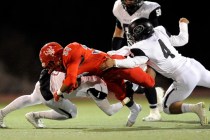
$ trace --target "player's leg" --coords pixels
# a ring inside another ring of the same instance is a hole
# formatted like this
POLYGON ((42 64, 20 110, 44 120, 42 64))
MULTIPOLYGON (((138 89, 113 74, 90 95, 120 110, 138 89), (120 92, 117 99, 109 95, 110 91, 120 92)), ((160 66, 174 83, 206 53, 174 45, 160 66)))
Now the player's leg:
POLYGON ((129 109, 130 110, 130 114, 128 116, 128 120, 126 124, 126 126, 131 127, 135 122, 137 118, 139 113, 141 110, 141 106, 135 102, 133 100, 133 92, 132 87, 130 87, 132 88, 128 87, 127 88, 125 87, 129 85, 125 85, 124 80, 123 80, 119 78, 119 79, 116 80, 111 82, 106 81, 108 89, 115 94, 115 96, 118 100, 122 101, 127 97, 131 98, 130 99, 130 100, 126 105, 129 109))
POLYGON ((30 95, 23 95, 17 98, 10 103, 2 109, 0 111, 0 129, 1 127, 3 128, 7 126, 5 125, 3 120, 5 116, 12 112, 19 109, 29 106, 35 105, 37 104, 41 104, 42 102, 41 97, 42 99, 39 89, 39 84, 38 82, 35 86, 35 88, 32 94, 30 95))
MULTIPOLYGON (((164 90, 162 87, 155 87, 156 93, 156 99, 157 97, 156 101, 157 99, 156 103, 157 101, 157 106, 160 113, 163 112, 162 102, 165 91, 164 90)), ((134 83, 132 83, 133 85, 133 89, 135 94, 145 94, 145 88, 134 83)), ((147 98, 147 95, 146 98, 147 100, 151 100, 147 98)), ((149 105, 149 107, 151 106, 155 106, 153 105, 149 105)))
MULTIPOLYGON (((190 113, 194 113, 199 117, 201 125, 205 125, 208 124, 208 119, 206 115, 205 107, 204 102, 200 102, 196 104, 183 103, 184 100, 188 97, 189 97, 196 85, 196 77, 195 79, 194 78, 195 82, 194 81, 190 82, 191 81, 182 82, 178 81, 173 83, 169 88, 166 93, 164 97, 163 104, 164 108, 163 111, 168 114, 175 114, 190 113)), ((184 78, 186 78, 185 80, 188 78, 186 77, 184 78)), ((187 76, 186 73, 185 76, 187 76)), ((193 76, 195 76, 196 74, 193 76)))
MULTIPOLYGON (((107 93, 105 93, 96 89, 97 88, 89 88, 87 92, 94 101, 99 108, 105 113, 109 116, 111 116, 121 110, 122 107, 124 106, 122 102, 119 102, 114 104, 110 104, 110 103, 107 98, 107 93)), ((130 100, 126 101, 126 104, 128 101, 130 100)))
POLYGON ((135 103, 133 97, 134 91, 132 87, 133 87, 132 83, 130 81, 126 81, 125 83, 126 91, 126 96, 130 98, 130 100, 126 105, 130 110, 130 111, 126 125, 128 127, 129 127, 133 126, 136 121, 136 120, 138 116, 138 115, 142 109, 142 107, 139 103, 138 105, 136 102, 135 103))
POLYGON ((30 112, 25 115, 27 120, 36 128, 44 128, 45 126, 41 120, 44 119, 59 120, 63 120, 75 118, 77 114, 77 107, 71 102, 67 99, 61 99, 60 101, 56 102, 52 99, 52 100, 44 102, 42 103, 49 107, 53 109, 53 110, 40 111, 36 112, 30 112))
POLYGON ((160 121, 161 119, 161 115, 158 108, 157 103, 157 97, 156 88, 154 87, 152 88, 145 88, 145 95, 149 104, 150 112, 150 114, 142 119, 144 121, 160 121))
MULTIPOLYGON (((150 114, 146 117, 143 118, 143 121, 160 121, 161 119, 160 110, 159 112, 157 96, 159 96, 156 94, 159 94, 156 89, 155 87, 149 88, 145 87, 145 95, 149 104, 150 110, 150 114)), ((146 72, 153 77, 154 80, 156 77, 156 73, 151 67, 147 66, 146 72)), ((160 99, 159 101, 161 101, 160 99)), ((161 104, 160 102, 159 104, 161 104)))

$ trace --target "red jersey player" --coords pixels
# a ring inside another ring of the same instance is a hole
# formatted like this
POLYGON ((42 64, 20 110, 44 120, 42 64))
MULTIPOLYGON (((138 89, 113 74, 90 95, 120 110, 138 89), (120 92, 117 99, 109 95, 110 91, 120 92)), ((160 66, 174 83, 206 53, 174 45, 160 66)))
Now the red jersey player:
MULTIPOLYGON (((124 80, 128 80, 129 81, 145 87, 154 87, 155 83, 154 79, 149 74, 145 73, 142 69, 138 67, 134 68, 114 68, 104 71, 100 70, 100 65, 109 57, 110 57, 107 53, 93 49, 79 43, 75 42, 69 44, 64 48, 56 42, 51 42, 46 44, 41 48, 40 53, 40 59, 43 68, 47 68, 51 72, 54 70, 61 71, 66 73, 66 77, 63 82, 63 84, 59 90, 54 93, 54 100, 58 100, 64 92, 68 92, 77 88, 77 75, 87 72, 91 75, 96 75, 102 78, 107 84, 109 91, 113 92, 118 100, 123 101, 128 95, 128 91, 131 92, 131 90, 126 89, 126 86, 124 80)), ((135 122, 138 115, 141 110, 141 106, 136 104, 132 99, 129 101, 124 101, 131 111, 128 117, 128 121, 126 126, 132 126, 135 122)), ((119 56, 111 56, 118 59, 122 59, 125 57, 119 56)))

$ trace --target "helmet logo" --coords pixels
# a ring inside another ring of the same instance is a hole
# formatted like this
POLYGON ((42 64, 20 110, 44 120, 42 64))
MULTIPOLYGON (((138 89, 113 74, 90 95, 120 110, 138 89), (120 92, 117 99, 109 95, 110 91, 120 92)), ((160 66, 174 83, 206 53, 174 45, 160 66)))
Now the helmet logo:
POLYGON ((142 25, 140 25, 136 26, 133 30, 134 35, 135 34, 139 34, 146 28, 142 25))
POLYGON ((55 52, 55 50, 51 47, 53 46, 48 46, 50 47, 46 49, 48 50, 44 51, 44 53, 46 56, 51 55, 49 56, 54 56, 55 52))

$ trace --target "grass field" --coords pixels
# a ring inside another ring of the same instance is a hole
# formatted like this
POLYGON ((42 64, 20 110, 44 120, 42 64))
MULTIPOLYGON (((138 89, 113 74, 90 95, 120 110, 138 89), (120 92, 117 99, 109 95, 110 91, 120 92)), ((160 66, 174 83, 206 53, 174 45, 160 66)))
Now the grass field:
MULTIPOLYGON (((139 116, 134 126, 129 128, 125 127, 129 110, 125 107, 119 112, 113 116, 107 116, 96 106, 92 100, 87 99, 83 100, 73 99, 72 101, 77 105, 78 109, 78 114, 77 118, 70 120, 60 121, 44 120, 45 125, 47 125, 47 129, 36 129, 30 124, 26 120, 24 116, 26 112, 44 110, 48 108, 43 105, 34 106, 25 108, 11 113, 5 118, 5 122, 9 128, 5 129, 0 129, 0 140, 67 140, 132 140, 197 140, 210 140, 210 124, 206 126, 200 126, 197 116, 193 114, 169 115, 162 113, 162 121, 158 122, 143 122, 141 119, 149 113, 148 105, 145 99, 144 95, 138 95, 136 102, 140 103, 144 107, 139 116)), ((201 101, 205 101, 206 105, 206 109, 209 117, 210 117, 210 113, 208 110, 209 98, 202 99, 198 98, 190 98, 186 101, 193 103, 201 101)), ((0 108, 4 107, 7 104, 1 104, 0 108)), ((116 100, 111 100, 111 102, 116 102, 116 100)))

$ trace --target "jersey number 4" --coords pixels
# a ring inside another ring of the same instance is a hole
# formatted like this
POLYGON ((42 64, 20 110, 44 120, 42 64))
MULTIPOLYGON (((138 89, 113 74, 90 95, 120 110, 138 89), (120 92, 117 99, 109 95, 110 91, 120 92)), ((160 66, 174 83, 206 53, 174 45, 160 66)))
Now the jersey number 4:
POLYGON ((175 55, 171 53, 171 52, 162 41, 162 40, 159 39, 158 41, 162 50, 164 57, 167 58, 170 56, 172 58, 176 57, 175 56, 175 55))

